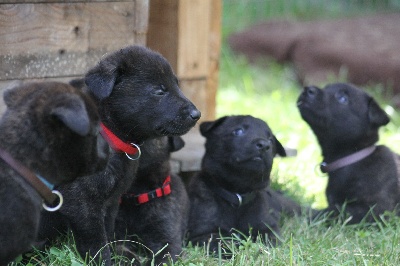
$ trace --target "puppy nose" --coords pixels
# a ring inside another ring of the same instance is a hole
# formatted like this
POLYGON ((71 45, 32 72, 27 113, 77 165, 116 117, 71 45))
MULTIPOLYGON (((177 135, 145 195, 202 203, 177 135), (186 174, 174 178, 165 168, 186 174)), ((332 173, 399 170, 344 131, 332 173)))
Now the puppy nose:
POLYGON ((269 150, 271 146, 271 142, 267 140, 263 139, 260 139, 256 141, 256 146, 258 150, 269 150))
POLYGON ((194 108, 195 109, 192 109, 190 113, 190 117, 194 120, 199 120, 201 116, 201 113, 198 109, 194 108))
POLYGON ((315 97, 316 95, 317 89, 315 87, 311 86, 307 86, 305 87, 304 88, 304 93, 308 95, 307 96, 311 97, 315 97))

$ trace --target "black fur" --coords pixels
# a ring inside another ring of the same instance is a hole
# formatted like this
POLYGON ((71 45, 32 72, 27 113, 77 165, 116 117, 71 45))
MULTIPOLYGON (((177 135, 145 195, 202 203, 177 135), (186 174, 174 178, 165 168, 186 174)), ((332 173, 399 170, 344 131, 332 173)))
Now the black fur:
MULTIPOLYGON (((7 108, 0 122, 0 146, 33 172, 43 177, 52 184, 58 184, 74 180, 75 178, 102 170, 107 159, 107 154, 103 150, 107 145, 102 138, 98 137, 99 119, 96 106, 87 95, 67 84, 55 82, 47 82, 43 83, 30 83, 13 88, 4 93, 4 98, 7 108)), ((42 199, 36 190, 20 175, 0 158, 0 228, 0 265, 5 265, 18 255, 30 249, 36 237, 38 230, 42 199)))
MULTIPOLYGON (((101 120, 113 133, 123 140, 139 144, 148 139, 164 136, 172 136, 185 134, 195 124, 200 117, 200 113, 196 108, 182 93, 179 87, 177 79, 166 59, 159 54, 141 46, 130 46, 105 56, 97 66, 88 71, 85 77, 85 81, 88 92, 97 100, 101 120)), ((101 259, 105 260, 106 264, 110 265, 110 249, 106 242, 114 239, 114 224, 118 209, 119 198, 131 185, 135 178, 138 162, 129 160, 123 153, 113 151, 105 171, 100 174, 86 177, 67 186, 59 186, 69 204, 59 212, 51 217, 43 217, 42 230, 39 240, 54 237, 63 225, 59 221, 67 221, 74 235, 78 251, 84 258, 88 252, 92 257, 102 248, 101 259)))
MULTIPOLYGON (((320 145, 325 162, 329 163, 367 147, 375 144, 378 140, 378 129, 390 122, 389 118, 373 98, 360 89, 352 85, 343 83, 328 84, 323 90, 316 87, 305 87, 297 102, 302 118, 308 123, 316 136, 320 145)), ((400 158, 385 146, 379 145, 373 153, 362 160, 329 173, 329 179, 326 194, 329 206, 322 213, 331 212, 337 213, 346 202, 346 210, 352 217, 349 223, 358 223, 367 215, 373 206, 373 215, 369 215, 365 218, 371 222, 385 211, 394 211, 400 199, 398 163, 400 158)))
MULTIPOLYGON (((171 259, 175 259, 182 251, 182 245, 185 231, 187 226, 189 210, 189 199, 183 182, 179 176, 171 173, 170 168, 170 153, 178 150, 182 148, 184 144, 183 140, 179 137, 164 137, 146 141, 142 146, 143 154, 139 162, 139 167, 136 179, 126 194, 137 195, 151 191, 162 186, 164 181, 168 175, 171 175, 171 194, 161 197, 139 205, 135 205, 135 203, 128 200, 122 200, 116 222, 116 238, 119 240, 123 239, 140 242, 148 248, 155 254, 163 249, 155 258, 155 265, 166 263, 171 259)), ((138 252, 139 249, 146 251, 142 246, 133 244, 130 242, 125 242, 120 246, 120 250, 125 250, 124 254, 129 257, 129 255, 126 251, 130 249, 134 252, 138 252)), ((152 254, 147 254, 151 260, 152 254)))
MULTIPOLYGON (((219 237, 230 237, 237 230, 248 236, 251 227, 251 235, 254 241, 258 236, 267 236, 271 242, 275 243, 280 230, 279 226, 280 212, 285 209, 279 205, 280 194, 269 189, 271 169, 275 155, 286 156, 285 150, 264 121, 250 116, 226 116, 212 122, 203 122, 200 126, 201 133, 206 139, 206 151, 202 161, 202 168, 199 174, 190 180, 188 190, 191 206, 188 229, 189 233, 189 240, 195 244, 206 245, 211 240, 210 248, 216 252, 219 237), (255 198, 247 204, 237 207, 221 197, 214 187, 220 187, 232 193, 254 193, 255 198)), ((293 208, 300 212, 300 206, 293 202, 293 208)))

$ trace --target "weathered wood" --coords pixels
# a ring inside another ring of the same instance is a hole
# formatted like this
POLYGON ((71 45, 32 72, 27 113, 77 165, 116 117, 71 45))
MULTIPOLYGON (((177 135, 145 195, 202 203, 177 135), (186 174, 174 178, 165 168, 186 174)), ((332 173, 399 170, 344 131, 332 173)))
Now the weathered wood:
POLYGON ((177 152, 171 153, 171 161, 172 171, 177 173, 186 172, 195 172, 201 170, 201 161, 205 151, 204 142, 205 144, 205 138, 201 136, 197 128, 194 129, 182 137, 185 142, 185 145, 183 149, 177 152))
POLYGON ((209 46, 209 62, 207 82, 205 87, 207 91, 205 96, 205 100, 207 104, 207 111, 206 118, 212 119, 216 117, 216 99, 217 91, 219 84, 219 70, 220 54, 222 38, 221 30, 222 20, 222 1, 212 1, 210 9, 211 11, 210 19, 209 46))
POLYGON ((148 7, 148 0, 140 0, 131 2, 106 2, 63 4, 28 4, 0 5, 0 80, 28 79, 46 77, 63 77, 80 75, 93 65, 106 53, 131 44, 145 44, 145 37, 147 29, 148 7), (138 23, 144 20, 147 22, 138 23))
POLYGON ((160 0, 150 0, 150 7, 149 25, 147 37, 147 45, 151 48, 163 54, 171 64, 174 70, 181 82, 181 87, 185 95, 196 104, 202 113, 202 120, 209 120, 215 118, 215 101, 218 84, 218 75, 219 59, 221 40, 221 25, 222 0, 172 0, 168 1, 160 0))
POLYGON ((202 77, 205 78, 208 76, 209 62, 209 38, 211 18, 211 0, 192 0, 190 1, 180 0, 178 10, 178 52, 177 73, 180 78, 190 79, 194 79, 202 77))
POLYGON ((178 40, 179 36, 178 31, 178 8, 179 0, 150 0, 149 16, 149 20, 147 38, 147 46, 154 50, 159 52, 168 60, 175 72, 177 71, 178 45, 178 40))
POLYGON ((0 0, 0 4, 19 4, 23 3, 27 4, 34 3, 78 3, 101 2, 132 2, 136 0, 133 0, 88 0, 0 0))
POLYGON ((158 51, 166 57, 173 67, 177 75, 182 79, 191 79, 206 78, 208 74, 209 65, 209 37, 211 14, 211 0, 172 0, 168 1, 160 0, 150 0, 150 7, 149 28, 148 32, 147 45, 153 49, 158 51))
POLYGON ((196 80, 192 80, 180 79, 180 86, 186 97, 192 101, 201 112, 202 116, 201 121, 205 120, 209 120, 215 118, 213 117, 215 106, 210 106, 206 99, 209 97, 207 87, 206 88, 207 80, 204 78, 196 80))

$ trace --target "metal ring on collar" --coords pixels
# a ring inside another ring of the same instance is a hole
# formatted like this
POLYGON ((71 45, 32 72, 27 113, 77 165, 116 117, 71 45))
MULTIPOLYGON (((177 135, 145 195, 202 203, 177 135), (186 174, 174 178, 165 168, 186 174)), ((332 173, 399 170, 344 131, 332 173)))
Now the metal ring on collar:
POLYGON ((134 143, 131 143, 132 147, 133 146, 138 150, 137 155, 137 156, 133 158, 134 157, 131 157, 125 152, 126 157, 131 160, 138 160, 141 156, 141 150, 139 146, 134 143))
POLYGON ((239 203, 238 206, 240 207, 242 204, 242 196, 241 195, 236 193, 236 195, 238 199, 239 203))
POLYGON ((320 164, 317 164, 314 169, 315 174, 318 176, 323 177, 327 176, 327 173, 322 172, 321 167, 322 164, 324 164, 324 162, 320 164))
POLYGON ((59 200, 59 202, 57 206, 53 207, 51 207, 47 206, 45 202, 42 203, 43 207, 46 211, 53 212, 59 210, 63 204, 63 198, 62 194, 58 191, 56 190, 52 190, 52 193, 58 196, 59 200))

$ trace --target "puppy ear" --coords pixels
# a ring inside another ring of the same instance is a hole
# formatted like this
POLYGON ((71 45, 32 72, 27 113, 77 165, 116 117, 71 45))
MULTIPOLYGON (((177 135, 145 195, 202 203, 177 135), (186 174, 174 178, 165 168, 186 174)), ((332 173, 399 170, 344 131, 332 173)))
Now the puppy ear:
POLYGON ((6 105, 10 108, 18 104, 19 99, 23 97, 24 95, 24 91, 21 85, 22 85, 22 81, 17 81, 10 84, 4 88, 3 99, 6 105))
POLYGON ((83 78, 76 78, 78 79, 73 79, 69 81, 69 84, 74 87, 78 89, 82 89, 85 85, 85 79, 83 78))
POLYGON ((100 100, 104 99, 110 95, 113 89, 117 75, 116 66, 107 62, 103 62, 88 72, 85 77, 85 83, 91 93, 100 100))
POLYGON ((217 127, 227 119, 227 116, 224 116, 214 121, 210 121, 202 122, 200 125, 200 133, 205 137, 207 137, 210 131, 217 127))
POLYGON ((274 135, 273 137, 275 144, 276 154, 280 155, 282 157, 286 157, 286 155, 287 155, 285 150, 283 146, 274 135))
POLYGON ((369 120, 372 126, 375 127, 379 127, 385 125, 389 123, 390 119, 386 113, 377 103, 372 97, 369 102, 368 110, 368 114, 369 120))
POLYGON ((63 95, 64 99, 62 105, 58 105, 51 110, 50 113, 53 116, 58 119, 74 132, 82 136, 88 135, 90 128, 90 121, 85 105, 83 101, 78 95, 68 95, 63 95))
POLYGON ((169 150, 170 152, 174 152, 179 150, 183 148, 185 144, 184 140, 181 137, 177 136, 170 136, 172 137, 168 137, 169 146, 169 150))

